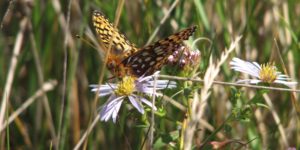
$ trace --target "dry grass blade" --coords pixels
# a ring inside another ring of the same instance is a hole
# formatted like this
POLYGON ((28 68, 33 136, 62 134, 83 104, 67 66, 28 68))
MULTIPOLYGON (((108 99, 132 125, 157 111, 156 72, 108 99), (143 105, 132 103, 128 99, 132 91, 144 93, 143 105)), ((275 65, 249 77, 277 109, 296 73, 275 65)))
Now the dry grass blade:
POLYGON ((275 109, 273 104, 270 98, 267 94, 264 94, 263 96, 265 101, 269 107, 270 110, 274 119, 279 130, 279 132, 281 136, 282 141, 285 147, 288 147, 289 145, 289 143, 287 139, 286 134, 284 130, 283 125, 282 126, 281 121, 278 114, 275 109))
MULTIPOLYGON (((149 135, 149 145, 150 147, 148 148, 152 149, 154 140, 154 132, 155 128, 154 130, 155 123, 154 112, 154 108, 152 108, 151 111, 151 121, 149 135)), ((156 90, 157 75, 154 75, 153 89, 152 100, 152 106, 155 106, 156 90)))
POLYGON ((61 111, 60 115, 58 131, 57 135, 58 143, 55 148, 58 149, 59 147, 62 129, 63 116, 65 112, 64 104, 65 104, 66 91, 67 69, 68 53, 67 48, 69 47, 71 50, 71 52, 75 52, 75 48, 76 49, 74 40, 73 40, 71 32, 69 28, 70 14, 71 9, 70 11, 72 1, 69 1, 68 6, 68 15, 66 19, 63 13, 61 5, 59 1, 57 0, 53 0, 52 3, 53 6, 56 13, 58 17, 59 24, 61 27, 65 36, 64 41, 65 39, 63 48, 64 52, 64 58, 63 77, 63 86, 62 90, 61 107, 61 111))
MULTIPOLYGON (((74 149, 79 149, 80 147, 84 142, 94 127, 96 123, 99 119, 100 116, 96 114, 96 119, 94 119, 94 121, 89 123, 90 124, 87 130, 81 138, 79 142, 76 145, 74 149)), ((98 83, 100 86, 103 81, 104 74, 105 70, 105 65, 107 64, 109 53, 110 55, 110 49, 111 51, 113 41, 111 40, 109 43, 108 49, 107 50, 105 56, 104 66, 101 69, 99 78, 98 83)), ((116 11, 116 15, 115 19, 114 24, 116 27, 118 24, 119 20, 124 4, 124 0, 120 0, 122 1, 119 1, 117 10, 116 11)), ((94 98, 94 104, 92 110, 91 108, 92 115, 94 111, 95 112, 98 101, 99 95, 99 91, 97 91, 94 98)), ((86 149, 87 141, 86 141, 83 149, 86 149)), ((113 35, 112 38, 113 39, 115 35, 113 35)))
POLYGON ((7 0, 0 2, 2 13, 0 20, 0 80, 1 84, 0 93, 1 97, 0 108, 0 149, 66 149, 162 149, 166 148, 177 149, 207 149, 211 148, 228 149, 297 149, 300 144, 300 86, 296 82, 300 82, 299 59, 300 53, 299 49, 300 1, 256 1, 255 3, 247 1, 201 1, 197 0, 183 1, 178 0, 168 1, 118 0, 76 1, 72 0, 62 1, 7 0), (120 96, 120 83, 122 77, 138 70, 144 70, 154 68, 162 71, 157 77, 156 93, 158 97, 152 99, 154 81, 152 77, 149 86, 135 86, 134 99, 125 97, 121 100, 113 98, 120 96), (194 35, 180 45, 169 44, 181 37, 170 33, 194 25, 198 27, 194 35), (58 81, 53 90, 36 94, 50 78, 58 81), (167 50, 170 46, 178 50, 163 63, 161 57, 164 53, 160 49, 167 50), (282 73, 276 76, 273 69, 262 72, 262 65, 268 62, 276 67, 276 71, 282 73), (154 45, 150 53, 141 52, 152 42, 154 45), (243 35, 236 49, 237 43, 230 45, 238 35, 243 35), (172 88, 162 86, 166 83, 176 83, 176 87, 172 88), (234 61, 233 56, 245 61, 245 65, 234 61), (92 84, 100 84, 100 94, 92 84), (158 40, 166 35, 170 35, 168 40, 158 40), (270 80, 264 82, 266 74, 270 74, 270 80), (150 112, 154 103, 157 111, 150 112), (144 87, 146 93, 139 88, 144 87), (119 91, 114 92, 115 86, 119 91), (80 40, 75 36, 80 35, 80 40), (272 81, 275 77, 279 80, 272 81), (155 45, 153 41, 159 41, 155 45))
MULTIPOLYGON (((184 135, 184 149, 191 149, 195 130, 197 124, 203 115, 203 113, 207 104, 207 98, 210 96, 211 92, 209 91, 213 84, 215 78, 218 74, 221 66, 225 61, 228 57, 231 52, 238 46, 238 43, 241 38, 241 36, 237 38, 231 44, 228 50, 225 50, 222 54, 220 60, 216 65, 212 63, 212 58, 210 58, 210 63, 204 77, 204 84, 202 90, 201 88, 201 93, 200 100, 194 99, 191 105, 191 113, 188 119, 187 126, 184 135)), ((195 98, 197 97, 196 95, 195 98)))
MULTIPOLYGON (((42 65, 39 57, 38 52, 36 45, 36 41, 35 40, 34 35, 31 30, 29 34, 30 38, 30 41, 32 46, 32 50, 31 48, 33 54, 36 67, 38 79, 39 85, 41 87, 43 86, 44 80, 42 69, 42 65)), ((47 96, 48 95, 43 95, 42 98, 42 104, 45 110, 46 115, 47 117, 47 121, 49 125, 50 129, 50 131, 52 138, 54 141, 54 145, 58 144, 56 143, 58 142, 54 140, 57 139, 56 133, 54 125, 53 118, 51 113, 51 109, 49 104, 49 100, 47 96)), ((32 24, 29 25, 32 26, 32 24)))
POLYGON ((78 150, 80 147, 84 142, 90 133, 93 129, 97 123, 99 121, 100 117, 101 116, 97 115, 96 116, 91 124, 82 136, 81 138, 74 148, 74 150, 78 150))
POLYGON ((4 24, 6 21, 7 16, 9 15, 14 6, 15 0, 10 0, 9 5, 4 15, 0 25, 0 28, 3 29, 4 24))
MULTIPOLYGON (((221 85, 229 86, 244 87, 248 88, 263 89, 269 90, 280 91, 293 92, 300 93, 300 91, 299 89, 281 88, 276 87, 268 86, 252 85, 248 84, 235 83, 219 81, 212 81, 212 84, 221 85)), ((159 78, 174 80, 185 81, 199 82, 203 83, 205 82, 204 79, 197 79, 182 77, 175 76, 163 75, 159 75, 159 78)))
POLYGON ((0 132, 2 132, 6 127, 7 126, 17 117, 25 110, 37 99, 42 96, 47 92, 53 90, 56 85, 57 85, 57 81, 53 80, 45 83, 43 85, 40 89, 35 92, 35 94, 26 100, 25 101, 11 116, 9 116, 8 120, 3 124, 2 124, 0 128, 0 132))
POLYGON ((154 38, 157 34, 162 24, 164 24, 166 20, 167 20, 170 15, 170 14, 174 9, 178 3, 179 1, 180 0, 175 0, 172 4, 170 8, 169 8, 167 13, 165 15, 160 22, 160 24, 156 27, 154 31, 148 40, 146 44, 147 45, 148 45, 152 42, 154 38))
POLYGON ((2 126, 4 119, 5 113, 7 108, 6 108, 8 101, 10 98, 11 87, 12 87, 14 77, 18 61, 18 57, 20 53, 21 47, 24 40, 24 36, 25 30, 27 26, 29 20, 26 18, 25 18, 21 20, 20 25, 20 29, 18 33, 14 47, 10 65, 4 90, 4 95, 2 99, 1 109, 0 116, 0 128, 4 128, 2 126))

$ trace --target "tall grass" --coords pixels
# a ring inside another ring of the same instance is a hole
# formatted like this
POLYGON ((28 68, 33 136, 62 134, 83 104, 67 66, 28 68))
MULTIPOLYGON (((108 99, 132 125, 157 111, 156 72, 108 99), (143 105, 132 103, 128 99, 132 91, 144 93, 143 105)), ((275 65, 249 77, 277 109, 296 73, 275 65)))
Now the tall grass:
MULTIPOLYGON (((298 93, 284 90, 245 87, 232 84, 241 78, 248 78, 230 69, 229 63, 232 57, 263 63, 274 62, 279 70, 296 81, 300 78, 299 64, 300 8, 300 2, 295 0, 287 1, 239 1, 235 0, 225 1, 220 0, 214 1, 186 0, 148 1, 132 0, 123 2, 115 0, 79 1, 0 1, 1 22, 0 43, 0 93, 1 97, 0 116, 0 149, 72 149, 76 147, 88 149, 211 149, 218 147, 228 149, 286 149, 290 147, 300 148, 299 103, 298 93), (168 75, 163 77, 177 82, 177 88, 163 91, 164 97, 155 99, 158 110, 152 118, 150 108, 143 116, 127 104, 123 104, 116 123, 99 121, 98 114, 100 106, 106 101, 107 97, 100 98, 90 91, 89 84, 106 83, 111 75, 105 66, 105 54, 99 49, 99 40, 92 27, 91 16, 93 10, 100 10, 133 43, 140 47, 147 45, 192 25, 197 25, 196 33, 186 42, 188 46, 198 38, 207 39, 198 41, 193 49, 198 49, 201 53, 201 60, 194 68, 182 71, 177 66, 165 65, 160 74, 168 75), (152 123, 154 130, 150 130, 152 123), (243 37, 238 41, 239 36, 243 37)), ((284 85, 265 85, 285 89, 284 85)))

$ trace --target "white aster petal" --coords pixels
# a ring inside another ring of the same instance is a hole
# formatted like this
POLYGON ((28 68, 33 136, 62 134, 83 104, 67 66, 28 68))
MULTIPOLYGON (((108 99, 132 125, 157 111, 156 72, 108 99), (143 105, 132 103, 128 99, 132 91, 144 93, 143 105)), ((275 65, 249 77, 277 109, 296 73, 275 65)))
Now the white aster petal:
POLYGON ((286 75, 279 74, 278 76, 277 74, 277 79, 291 79, 286 75))
MULTIPOLYGON (((242 60, 238 58, 233 58, 231 62, 230 61, 231 68, 237 71, 248 74, 254 77, 259 78, 257 79, 250 79, 240 80, 236 82, 239 83, 246 83, 255 84, 263 82, 269 82, 262 79, 261 79, 260 75, 262 72, 265 73, 263 69, 258 63, 254 62, 249 62, 242 60)), ((276 80, 274 81, 268 81, 271 82, 281 84, 283 84, 289 87, 293 87, 296 86, 297 82, 295 82, 289 81, 292 79, 278 71, 276 71, 276 67, 274 66, 267 66, 270 67, 274 67, 273 70, 274 68, 276 72, 274 72, 275 74, 276 80)), ((272 75, 273 74, 269 75, 272 76, 272 75)))
POLYGON ((150 80, 151 79, 153 79, 153 76, 145 76, 147 77, 141 76, 142 77, 138 78, 137 82, 141 82, 139 83, 150 80))
MULTIPOLYGON (((103 121, 107 121, 111 119, 115 122, 116 122, 117 116, 123 101, 126 97, 129 100, 131 105, 137 109, 140 113, 144 114, 145 111, 142 104, 145 104, 152 108, 152 109, 157 110, 156 106, 151 105, 153 104, 145 98, 141 96, 140 97, 141 93, 143 93, 150 96, 153 96, 154 90, 159 90, 167 88, 175 88, 176 86, 176 82, 167 80, 156 80, 156 84, 154 87, 154 76, 158 75, 160 71, 156 72, 152 75, 144 77, 145 76, 143 76, 139 78, 134 81, 134 85, 130 85, 134 86, 133 90, 128 93, 124 94, 115 92, 116 89, 120 87, 125 87, 119 85, 123 83, 115 84, 94 85, 90 85, 91 89, 91 91, 100 93, 99 94, 99 96, 105 96, 110 95, 110 96, 107 101, 100 109, 100 120, 103 121), (122 95, 124 96, 119 96, 122 95)), ((155 96, 161 96, 162 94, 155 92, 155 96)), ((122 78, 127 82, 126 78, 122 78)))
POLYGON ((116 88, 116 85, 114 84, 106 84, 104 85, 100 85, 102 86, 96 85, 91 85, 89 86, 93 88, 90 90, 93 92, 98 92, 100 97, 109 95, 113 93, 115 88, 116 88))
POLYGON ((154 78, 152 77, 159 75, 160 71, 156 71, 153 75, 148 76, 144 77, 145 76, 138 77, 140 78, 136 81, 141 82, 148 81, 152 79, 154 78))
POLYGON ((261 80, 255 79, 246 79, 242 80, 238 80, 237 83, 245 83, 256 84, 261 82, 261 80))
POLYGON ((114 110, 112 116, 113 121, 115 124, 117 116, 121 106, 123 100, 121 101, 120 102, 116 104, 115 109, 112 110, 114 110))
POLYGON ((139 101, 138 97, 139 99, 139 97, 135 95, 130 95, 132 96, 128 96, 129 99, 131 103, 140 113, 144 114, 144 110, 143 107, 139 101))
POLYGON ((122 103, 124 99, 124 97, 117 97, 113 95, 109 98, 109 99, 104 105, 101 109, 100 114, 100 120, 103 121, 107 122, 110 118, 112 118, 114 123, 116 120, 116 118, 122 103))
POLYGON ((282 84, 287 86, 291 88, 295 87, 297 84, 297 82, 293 82, 280 80, 275 80, 274 83, 282 84))
POLYGON ((259 70, 257 71, 261 70, 261 66, 256 62, 252 62, 259 70))
POLYGON ((261 80, 257 79, 251 79, 249 83, 252 84, 257 84, 263 82, 261 80))
POLYGON ((124 96, 118 97, 117 96, 113 94, 114 95, 111 95, 107 102, 104 104, 109 108, 114 107, 115 103, 116 103, 121 100, 122 101, 125 97, 124 96))
POLYGON ((142 97, 141 96, 140 100, 147 105, 156 111, 157 109, 155 105, 153 107, 152 103, 153 102, 151 102, 146 99, 142 97))
POLYGON ((140 89, 140 92, 144 93, 151 96, 153 93, 153 88, 143 87, 144 88, 140 89))
MULTIPOLYGON (((145 87, 140 87, 139 91, 146 94, 150 96, 153 96, 154 92, 153 94, 154 90, 153 88, 145 87)), ((156 92, 155 91, 155 96, 162 96, 160 95, 156 92)))
MULTIPOLYGON (((141 79, 143 82, 136 82, 136 88, 138 92, 144 93, 151 96, 153 94, 154 88, 154 83, 152 76, 151 78, 147 78, 150 76, 146 77, 148 81, 141 79)), ((156 81, 157 85, 156 83, 156 89, 154 90, 159 90, 169 88, 175 88, 176 86, 176 82, 167 80, 158 80, 156 81)))
MULTIPOLYGON (((156 88, 157 90, 161 89, 170 88, 175 88, 176 86, 176 82, 167 80, 157 80, 156 83, 156 88)), ((146 86, 153 88, 154 86, 154 81, 148 81, 149 84, 146 86)))
POLYGON ((259 75, 260 67, 256 62, 252 62, 254 63, 244 61, 238 58, 232 58, 234 59, 230 62, 231 68, 235 70, 243 73, 250 74, 252 76, 259 78, 259 75))

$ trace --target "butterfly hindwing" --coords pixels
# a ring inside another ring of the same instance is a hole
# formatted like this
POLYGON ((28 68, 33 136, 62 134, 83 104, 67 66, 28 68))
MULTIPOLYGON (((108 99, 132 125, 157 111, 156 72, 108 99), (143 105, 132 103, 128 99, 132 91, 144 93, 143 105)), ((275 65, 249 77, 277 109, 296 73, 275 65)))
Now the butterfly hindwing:
POLYGON ((136 52, 122 61, 123 65, 128 69, 129 69, 130 74, 132 74, 136 76, 149 75, 153 74, 157 70, 161 69, 162 65, 164 65, 170 55, 181 47, 182 43, 183 40, 187 40, 194 32, 196 28, 196 26, 191 26, 193 27, 188 28, 170 36, 162 40, 160 40, 151 45, 145 47, 140 49, 136 52))

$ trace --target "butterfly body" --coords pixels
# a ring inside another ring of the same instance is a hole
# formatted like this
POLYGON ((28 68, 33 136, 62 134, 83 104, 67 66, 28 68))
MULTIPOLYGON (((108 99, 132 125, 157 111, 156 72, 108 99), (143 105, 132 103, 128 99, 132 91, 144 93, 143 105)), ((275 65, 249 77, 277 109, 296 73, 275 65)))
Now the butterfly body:
POLYGON ((196 26, 193 26, 172 35, 162 40, 160 40, 152 44, 139 49, 135 47, 135 45, 131 43, 126 39, 124 35, 120 34, 117 29, 113 27, 113 25, 98 11, 93 12, 93 24, 96 31, 100 38, 100 42, 102 42, 105 47, 108 48, 111 41, 111 47, 112 49, 108 57, 107 67, 113 75, 118 77, 122 77, 126 75, 138 77, 145 75, 151 75, 156 71, 160 70, 167 60, 168 57, 175 51, 179 49, 182 45, 182 41, 187 39, 195 32, 196 26))

